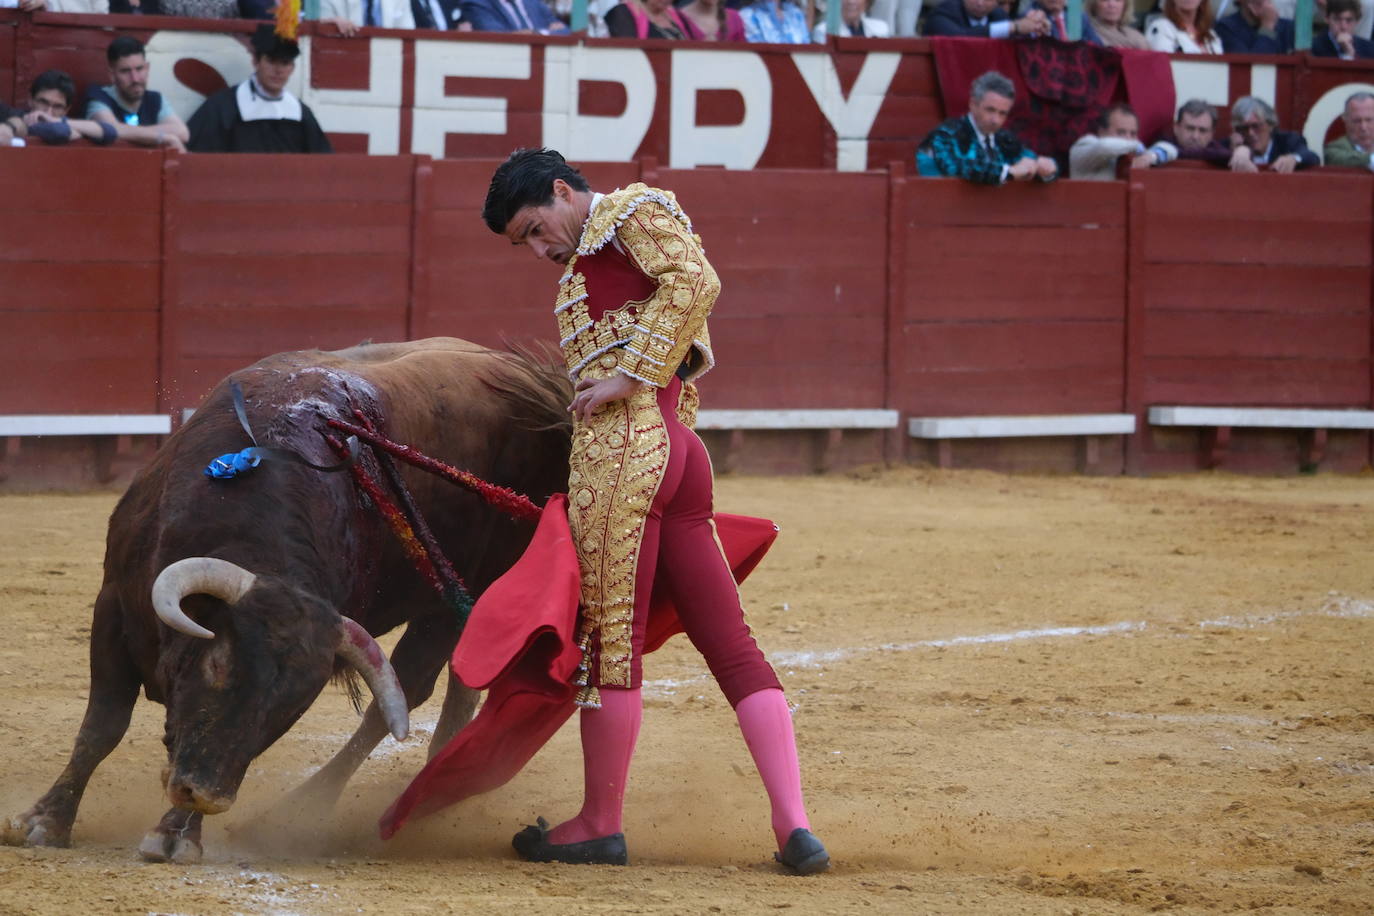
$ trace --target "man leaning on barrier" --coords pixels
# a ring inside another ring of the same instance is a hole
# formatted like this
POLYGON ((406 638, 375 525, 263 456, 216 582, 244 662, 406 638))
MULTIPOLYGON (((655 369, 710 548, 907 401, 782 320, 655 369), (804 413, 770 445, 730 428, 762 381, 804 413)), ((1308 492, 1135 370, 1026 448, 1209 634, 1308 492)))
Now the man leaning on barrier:
POLYGON ((1014 84, 1005 76, 995 71, 990 71, 978 77, 971 86, 969 112, 964 116, 946 121, 925 137, 918 146, 916 156, 918 171, 921 175, 956 177, 980 184, 1000 185, 1012 180, 1049 182, 1058 177, 1058 168, 1053 159, 1037 155, 1008 130, 1003 127, 1010 113, 1015 95, 1014 84))

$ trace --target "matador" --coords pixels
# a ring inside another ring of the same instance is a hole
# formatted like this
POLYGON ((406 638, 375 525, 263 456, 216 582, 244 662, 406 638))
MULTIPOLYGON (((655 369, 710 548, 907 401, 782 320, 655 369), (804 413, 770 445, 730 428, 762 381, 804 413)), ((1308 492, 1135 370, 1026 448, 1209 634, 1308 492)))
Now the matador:
POLYGON ((513 847, 528 861, 623 864, 629 860, 622 825, 623 794, 641 720, 642 657, 650 597, 657 587, 670 594, 683 628, 706 662, 733 708, 770 799, 778 862, 799 873, 814 873, 828 868, 829 855, 811 831, 804 806, 792 720, 781 686, 750 631, 714 522, 711 466, 703 444, 692 430, 698 398, 694 381, 714 365, 706 323, 721 286, 687 217, 671 192, 638 184, 607 194, 594 193, 582 175, 551 149, 527 149, 514 152, 494 173, 482 216, 490 229, 565 267, 555 305, 563 356, 575 387, 567 514, 579 566, 581 597, 579 704, 585 781, 583 806, 576 816, 550 829, 543 819, 514 836, 513 847))

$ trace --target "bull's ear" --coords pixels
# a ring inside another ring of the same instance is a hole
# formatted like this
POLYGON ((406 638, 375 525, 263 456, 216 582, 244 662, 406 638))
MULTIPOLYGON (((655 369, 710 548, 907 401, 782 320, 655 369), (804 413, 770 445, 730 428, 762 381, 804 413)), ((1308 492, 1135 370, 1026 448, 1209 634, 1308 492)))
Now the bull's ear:
POLYGON ((254 585, 256 577, 253 573, 225 560, 212 557, 191 557, 174 562, 162 570, 153 584, 151 595, 153 607, 159 619, 169 627, 184 634, 203 639, 213 639, 215 634, 192 620, 181 608, 181 602, 187 595, 204 594, 221 599, 230 605, 236 604, 254 585))

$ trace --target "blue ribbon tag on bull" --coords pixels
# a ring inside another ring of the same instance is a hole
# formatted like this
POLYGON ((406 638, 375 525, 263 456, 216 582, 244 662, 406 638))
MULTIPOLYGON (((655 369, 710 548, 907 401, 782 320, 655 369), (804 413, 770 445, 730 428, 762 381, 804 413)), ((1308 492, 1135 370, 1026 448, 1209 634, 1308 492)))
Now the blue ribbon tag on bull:
POLYGON ((258 466, 263 460, 257 448, 245 448, 241 452, 224 454, 213 460, 204 470, 204 474, 209 477, 219 479, 229 479, 258 466))

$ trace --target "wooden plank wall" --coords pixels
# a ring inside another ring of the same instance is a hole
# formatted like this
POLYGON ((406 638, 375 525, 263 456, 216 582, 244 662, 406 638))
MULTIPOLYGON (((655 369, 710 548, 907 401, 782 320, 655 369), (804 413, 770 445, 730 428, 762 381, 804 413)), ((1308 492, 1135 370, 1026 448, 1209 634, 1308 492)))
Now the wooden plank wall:
POLYGON ((17 41, 18 13, 13 10, 0 10, 0 102, 14 103, 12 96, 16 79, 17 70, 16 53, 17 41))
POLYGON ((705 170, 661 171, 656 182, 673 190, 705 244, 708 257, 722 279, 722 293, 710 323, 718 366, 702 380, 703 399, 718 408, 765 408, 787 402, 821 408, 880 406, 883 401, 887 262, 886 227, 887 177, 880 173, 833 173, 821 188, 809 182, 814 173, 782 171, 751 172, 705 170))
MULTIPOLYGON (((1199 432, 1148 430, 1143 417, 1152 404, 1370 407, 1371 403, 1371 289, 1374 285, 1374 181, 1355 172, 1249 176, 1199 169, 1153 170, 1120 182, 985 187, 875 172, 668 170, 646 161, 585 165, 593 188, 609 190, 639 179, 674 190, 701 233, 725 288, 712 324, 719 367, 702 382, 706 402, 718 408, 894 408, 905 416, 1133 412, 1142 422, 1123 466, 1137 472, 1198 466, 1199 432)), ((191 407, 223 375, 279 350, 447 334, 487 344, 556 340, 550 307, 560 269, 488 232, 478 216, 495 161, 337 155, 332 157, 184 156, 135 149, 0 149, 0 196, 22 219, 0 219, 0 406, 0 412, 146 412, 191 407)), ((1331 467, 1359 467, 1370 459, 1367 434, 1331 434, 1331 467)), ((1296 433, 1253 434, 1271 469, 1294 466, 1296 433)), ((1047 445, 1011 443, 1027 455, 1047 445)), ((1003 457, 969 451, 1003 467, 1003 457)))
POLYGON ((1030 184, 989 188, 956 181, 921 179, 906 180, 900 205, 905 259, 901 291, 903 348, 894 405, 913 415, 936 415, 1110 412, 1121 409, 1124 379, 1126 216, 1124 182, 1030 184))
POLYGON ((4 201, 0 225, 0 366, 0 413, 156 412, 157 408, 159 289, 161 242, 161 154, 128 150, 0 148, 0 200, 4 201), (67 191, 78 174, 83 182, 80 194, 67 191))
MULTIPOLYGON (((536 260, 529 248, 512 246, 507 239, 494 235, 480 219, 490 179, 500 160, 434 160, 430 185, 419 200, 417 222, 428 227, 422 241, 427 251, 415 260, 422 275, 416 283, 414 336, 457 336, 492 347, 506 342, 557 344, 556 323, 551 310, 562 268, 546 260, 536 260)), ((594 190, 611 190, 639 180, 639 163, 583 163, 582 170, 594 190)))
POLYGON ((411 277, 415 157, 319 156, 202 154, 169 159, 166 192, 166 274, 163 291, 164 402, 172 407, 193 406, 223 375, 271 353, 287 349, 347 347, 366 339, 397 340, 407 335, 411 277))
MULTIPOLYGON (((1307 174, 1285 182, 1278 176, 1195 171, 1149 173, 1136 179, 1144 184, 1143 207, 1144 321, 1141 345, 1143 406, 1155 404, 1353 407, 1371 405, 1371 190, 1368 178, 1354 173, 1307 174)), ((1156 431, 1147 447, 1146 466, 1174 469, 1170 454, 1187 453, 1182 467, 1193 466, 1197 435, 1156 431)), ((1367 435, 1344 434, 1345 446, 1357 468, 1367 459, 1367 435)))

